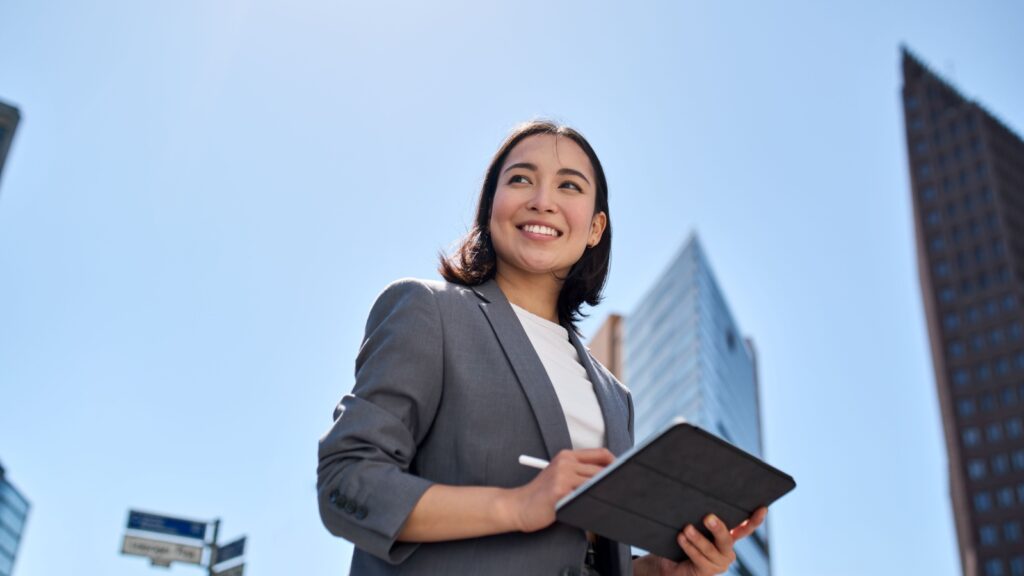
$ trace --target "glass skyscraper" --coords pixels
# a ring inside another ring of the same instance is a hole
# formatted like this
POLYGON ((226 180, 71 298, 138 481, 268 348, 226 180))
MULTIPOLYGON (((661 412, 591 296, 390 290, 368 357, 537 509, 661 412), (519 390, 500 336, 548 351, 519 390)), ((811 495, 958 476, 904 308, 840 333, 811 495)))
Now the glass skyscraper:
MULTIPOLYGON (((620 366, 616 373, 632 392, 635 406, 635 430, 638 443, 676 416, 683 416, 686 420, 758 457, 762 457, 756 359, 752 343, 744 338, 715 279, 698 237, 694 234, 630 315, 623 318, 613 316, 595 336, 591 350, 602 363, 620 366)), ((769 576, 770 568, 766 526, 762 526, 753 536, 737 543, 735 549, 738 559, 728 572, 735 576, 769 576)))
POLYGON ((7 480, 2 465, 0 465, 0 576, 12 576, 14 561, 29 509, 29 503, 7 480))

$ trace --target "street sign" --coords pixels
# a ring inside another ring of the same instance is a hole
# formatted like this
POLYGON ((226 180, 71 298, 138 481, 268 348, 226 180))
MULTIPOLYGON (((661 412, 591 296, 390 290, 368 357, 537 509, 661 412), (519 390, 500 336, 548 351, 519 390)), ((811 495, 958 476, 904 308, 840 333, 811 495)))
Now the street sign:
POLYGON ((216 558, 216 563, 218 564, 238 557, 244 554, 245 537, 242 537, 228 544, 218 547, 216 558))
POLYGON ((207 527, 206 523, 152 514, 130 510, 127 528, 132 529, 154 532, 187 538, 204 540, 207 527))
POLYGON ((169 566, 171 561, 194 564, 201 564, 203 548, 202 546, 192 546, 163 541, 153 540, 126 535, 123 542, 122 554, 149 557, 155 565, 169 566))
POLYGON ((236 566, 221 572, 215 572, 213 576, 243 576, 244 564, 240 564, 236 566))

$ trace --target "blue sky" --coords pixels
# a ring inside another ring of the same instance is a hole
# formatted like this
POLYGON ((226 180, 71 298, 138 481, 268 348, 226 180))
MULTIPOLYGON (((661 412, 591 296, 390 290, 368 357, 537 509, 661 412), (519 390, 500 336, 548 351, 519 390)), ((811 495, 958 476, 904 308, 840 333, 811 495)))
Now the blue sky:
MULTIPOLYGON (((34 505, 16 566, 17 576, 86 573, 114 576, 148 573, 145 561, 117 554, 129 507, 199 518, 222 517, 222 536, 249 535, 247 575, 344 574, 351 548, 320 527, 314 493, 317 440, 329 425, 334 404, 348 390, 367 309, 382 286, 401 276, 435 277, 436 254, 467 230, 485 163, 511 125, 534 116, 554 117, 581 128, 599 152, 608 175, 615 240, 607 299, 582 326, 590 334, 607 313, 630 311, 690 233, 697 229, 737 321, 759 346, 766 458, 800 483, 770 514, 774 569, 783 575, 958 574, 941 431, 916 272, 899 92, 899 44, 904 43, 1020 133, 1024 122, 1024 76, 1019 74, 1024 7, 1015 2, 582 2, 292 3, 255 1, 91 2, 9 0, 0 5, 0 98, 20 107, 23 117, 0 184, 0 462, 34 505)), ((176 566, 168 574, 199 574, 194 567, 176 566)))

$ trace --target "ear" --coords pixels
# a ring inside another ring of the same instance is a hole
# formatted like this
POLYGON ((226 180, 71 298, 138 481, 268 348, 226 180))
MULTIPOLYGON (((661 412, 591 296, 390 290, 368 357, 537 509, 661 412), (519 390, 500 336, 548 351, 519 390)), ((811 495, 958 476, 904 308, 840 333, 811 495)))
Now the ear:
POLYGON ((589 238, 587 243, 588 247, 595 247, 600 241, 607 224, 607 215, 602 211, 595 214, 592 220, 592 224, 589 238))

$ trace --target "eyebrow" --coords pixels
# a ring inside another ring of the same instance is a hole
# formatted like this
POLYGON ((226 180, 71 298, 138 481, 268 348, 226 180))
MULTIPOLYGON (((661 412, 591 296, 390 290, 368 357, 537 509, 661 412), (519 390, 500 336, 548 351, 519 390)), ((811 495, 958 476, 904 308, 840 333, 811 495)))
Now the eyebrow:
MULTIPOLYGON (((533 171, 537 171, 537 166, 534 164, 526 162, 520 162, 508 166, 502 173, 506 173, 511 170, 519 168, 520 169, 525 169, 533 171)), ((562 175, 571 175, 579 177, 589 185, 591 184, 584 174, 577 170, 570 168, 562 168, 558 170, 557 174, 562 175)))

